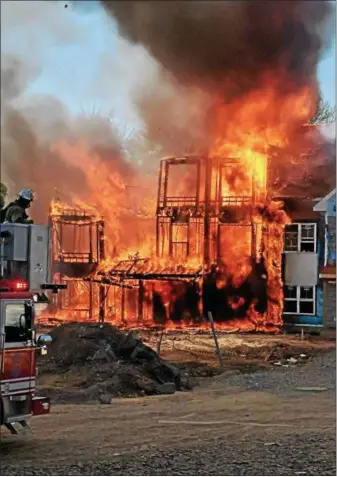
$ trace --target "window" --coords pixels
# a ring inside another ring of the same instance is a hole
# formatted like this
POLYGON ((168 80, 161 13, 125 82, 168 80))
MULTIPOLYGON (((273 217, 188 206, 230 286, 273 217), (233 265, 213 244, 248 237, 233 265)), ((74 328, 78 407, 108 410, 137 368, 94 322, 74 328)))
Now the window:
POLYGON ((285 251, 293 251, 297 252, 298 250, 298 224, 292 224, 285 227, 285 246, 284 244, 285 251))
POLYGON ((31 326, 31 313, 29 313, 28 308, 22 303, 15 303, 6 305, 5 312, 5 339, 7 343, 11 343, 15 342, 24 341, 27 339, 27 334, 28 330, 31 326))
POLYGON ((295 224, 291 224, 285 227, 284 244, 284 252, 312 252, 316 253, 316 241, 317 232, 316 234, 317 224, 313 223, 299 223, 295 224))
POLYGON ((314 315, 315 313, 315 287, 289 286, 284 286, 284 308, 283 312, 286 314, 291 314, 314 315))

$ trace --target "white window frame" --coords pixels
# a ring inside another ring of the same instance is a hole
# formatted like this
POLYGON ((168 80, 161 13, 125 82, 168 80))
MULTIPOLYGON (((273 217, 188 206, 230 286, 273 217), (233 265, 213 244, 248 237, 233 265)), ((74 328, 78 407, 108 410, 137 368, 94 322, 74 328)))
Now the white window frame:
POLYGON ((296 225, 297 227, 297 250, 286 250, 285 248, 286 242, 285 244, 286 234, 286 229, 285 227, 284 236, 284 252, 287 253, 307 253, 309 252, 301 251, 301 244, 304 243, 314 243, 314 251, 308 253, 317 253, 317 223, 313 222, 314 223, 300 222, 298 223, 292 223, 288 225, 296 225), (303 242, 302 237, 302 227, 304 227, 305 226, 313 226, 314 228, 314 240, 312 241, 304 240, 303 242))
POLYGON ((296 302, 296 312, 287 312, 283 311, 283 314, 288 315, 316 316, 316 286, 306 287, 308 286, 298 286, 284 285, 285 287, 289 287, 296 288, 296 298, 285 298, 284 296, 284 302, 296 302), (313 313, 300 313, 300 302, 309 302, 313 303, 313 313), (300 298, 300 289, 303 288, 312 288, 313 290, 313 298, 308 299, 300 298))

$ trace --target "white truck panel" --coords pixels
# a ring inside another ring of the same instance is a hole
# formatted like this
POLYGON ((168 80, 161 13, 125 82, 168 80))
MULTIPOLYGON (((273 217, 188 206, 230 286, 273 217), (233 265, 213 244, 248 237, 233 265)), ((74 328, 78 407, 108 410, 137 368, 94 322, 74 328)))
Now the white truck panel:
POLYGON ((50 239, 49 227, 38 225, 30 226, 29 254, 28 255, 29 259, 28 280, 30 285, 30 289, 36 291, 41 289, 41 284, 50 283, 49 249, 50 239))
POLYGON ((1 232, 8 231, 11 235, 11 239, 6 239, 4 247, 4 259, 12 261, 27 262, 28 252, 29 226, 24 224, 15 224, 9 223, 7 224, 1 224, 1 232))
POLYGON ((47 226, 31 224, 1 224, 1 232, 7 231, 12 235, 5 239, 4 251, 5 269, 5 275, 9 278, 13 277, 20 278, 28 282, 30 291, 35 292, 41 292, 41 285, 50 283, 51 272, 50 267, 50 228, 47 226))

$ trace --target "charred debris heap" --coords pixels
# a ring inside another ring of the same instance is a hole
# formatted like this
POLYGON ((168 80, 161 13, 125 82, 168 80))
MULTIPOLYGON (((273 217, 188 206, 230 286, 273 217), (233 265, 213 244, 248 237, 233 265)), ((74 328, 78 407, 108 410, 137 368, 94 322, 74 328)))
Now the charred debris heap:
POLYGON ((44 375, 50 376, 50 372, 56 377, 61 374, 68 390, 51 387, 44 389, 54 400, 72 402, 93 401, 98 400, 104 404, 110 404, 112 397, 163 394, 172 394, 177 390, 186 390, 191 389, 191 384, 188 378, 175 366, 160 358, 156 352, 146 345, 132 333, 124 333, 108 324, 90 323, 65 323, 53 329, 51 333, 53 338, 48 354, 40 358, 39 367, 40 379, 43 387, 44 375), (82 377, 80 383, 74 381, 79 373, 82 377))

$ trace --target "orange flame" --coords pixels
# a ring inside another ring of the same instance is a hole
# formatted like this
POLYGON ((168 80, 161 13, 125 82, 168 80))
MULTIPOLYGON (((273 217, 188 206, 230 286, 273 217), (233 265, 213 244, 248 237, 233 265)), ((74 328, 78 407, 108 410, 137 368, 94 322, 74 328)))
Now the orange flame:
MULTIPOLYGON (((298 142, 297 129, 306 123, 312 111, 315 97, 310 88, 289 88, 269 76, 262 83, 260 89, 216 107, 212 132, 212 143, 209 156, 211 161, 229 158, 222 180, 220 193, 222 198, 237 199, 238 209, 247 201, 250 227, 228 224, 227 233, 220 236, 220 256, 215 258, 218 262, 216 287, 219 293, 230 285, 232 289, 226 301, 235 318, 215 323, 217 329, 250 331, 255 330, 279 331, 282 322, 283 297, 282 293, 281 262, 283 247, 283 228, 290 220, 282 210, 282 204, 271 201, 272 193, 268 188, 268 170, 274 166, 270 162, 270 146, 288 150, 294 139, 298 142), (268 305, 265 311, 257 311, 259 290, 255 290, 257 295, 248 302, 239 290, 250 280, 254 282, 255 264, 262 264, 265 270, 259 277, 260 284, 265 283, 268 305), (235 313, 247 306, 246 316, 236 317, 235 313)), ((197 316, 202 314, 202 277, 206 277, 209 270, 204 270, 202 255, 192 258, 181 257, 158 259, 154 252, 155 237, 154 230, 155 192, 153 181, 127 169, 113 167, 115 162, 107 163, 102 161, 98 154, 90 152, 84 143, 75 146, 64 143, 54 146, 67 161, 80 167, 88 180, 82 197, 72 198, 72 205, 85 208, 91 207, 95 214, 105 216, 108 257, 95 272, 92 277, 98 280, 103 276, 119 286, 112 286, 113 300, 108 294, 107 303, 107 320, 124 327, 163 326, 167 329, 189 328, 208 329, 208 323, 198 321, 197 316), (143 184, 141 189, 134 188, 133 204, 128 194, 128 181, 143 184), (147 278, 152 274, 162 274, 163 279, 147 278), (167 279, 170 274, 180 274, 179 278, 167 279), (142 307, 142 320, 139 312, 142 307)), ((186 190, 194 187, 189 174, 185 173, 175 185, 177 191, 186 195, 186 190)), ((217 179, 211 178, 211 200, 217 196, 217 179)), ((69 311, 60 311, 53 315, 62 319, 71 317, 69 311)), ((76 305, 89 299, 79 292, 75 299, 76 305)), ((63 205, 56 201, 52 205, 52 212, 56 214, 63 205)), ((92 319, 97 319, 97 310, 92 319)))

